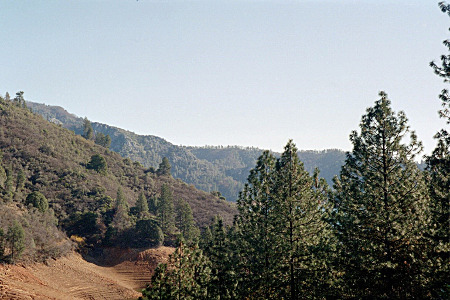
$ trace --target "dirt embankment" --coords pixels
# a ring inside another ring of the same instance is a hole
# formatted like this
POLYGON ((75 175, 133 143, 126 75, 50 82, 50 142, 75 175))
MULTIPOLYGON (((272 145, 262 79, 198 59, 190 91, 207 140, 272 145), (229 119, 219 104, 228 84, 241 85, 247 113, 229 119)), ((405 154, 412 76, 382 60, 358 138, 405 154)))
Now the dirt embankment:
POLYGON ((54 260, 49 260, 45 263, 38 263, 26 265, 0 265, 0 299, 106 299, 135 299, 140 296, 140 290, 149 282, 152 273, 158 263, 167 261, 169 254, 173 252, 173 248, 161 247, 159 248, 140 251, 135 249, 109 249, 105 250, 101 260, 94 263, 86 261, 78 253, 73 253, 65 257, 54 260))

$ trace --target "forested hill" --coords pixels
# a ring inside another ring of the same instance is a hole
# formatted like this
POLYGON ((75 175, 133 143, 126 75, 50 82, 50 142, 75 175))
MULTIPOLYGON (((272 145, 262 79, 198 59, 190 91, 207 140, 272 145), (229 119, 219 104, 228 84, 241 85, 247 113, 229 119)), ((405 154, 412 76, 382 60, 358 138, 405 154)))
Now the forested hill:
MULTIPOLYGON (((187 202, 190 206, 195 224, 200 227, 208 225, 216 215, 220 215, 229 225, 237 211, 234 205, 212 194, 197 189, 163 172, 145 167, 78 135, 31 112, 20 99, 12 101, 0 98, 0 262, 3 255, 3 234, 18 229, 17 234, 24 236, 25 253, 30 252, 27 257, 52 255, 57 252, 64 235, 55 224, 69 235, 77 236, 94 247, 118 242, 119 233, 135 232, 135 224, 145 215, 146 219, 155 220, 164 208, 160 206, 164 187, 166 196, 176 203, 187 202), (137 205, 139 197, 150 207, 144 210, 137 205), (125 212, 121 215, 117 212, 123 207, 125 212)), ((171 225, 170 234, 175 233, 178 229, 171 225)), ((14 256, 11 249, 7 251, 8 256, 14 256)))
MULTIPOLYGON (((95 132, 110 136, 111 140, 110 149, 125 157, 138 161, 146 167, 157 168, 163 157, 167 157, 172 166, 172 175, 207 192, 218 191, 228 200, 235 201, 239 193, 243 188, 250 170, 254 167, 257 159, 264 150, 256 148, 245 148, 237 146, 220 147, 188 147, 175 145, 159 137, 150 135, 138 135, 132 132, 104 124, 92 122, 92 127, 95 132)), ((304 163, 306 171, 312 172, 315 167, 319 168, 323 177, 331 184, 333 177, 338 174, 345 158, 345 152, 335 149, 319 151, 299 151, 299 157, 304 163)), ((84 119, 69 113, 60 107, 28 102, 28 106, 34 111, 53 123, 60 124, 78 134, 83 134, 84 119)), ((280 154, 274 153, 275 157, 280 154)))

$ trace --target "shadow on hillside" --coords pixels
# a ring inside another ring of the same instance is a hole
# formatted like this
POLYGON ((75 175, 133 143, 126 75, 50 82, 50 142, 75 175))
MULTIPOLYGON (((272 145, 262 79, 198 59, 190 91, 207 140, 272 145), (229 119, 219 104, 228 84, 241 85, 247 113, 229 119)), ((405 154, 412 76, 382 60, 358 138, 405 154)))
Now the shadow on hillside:
POLYGON ((145 264, 155 268, 160 262, 166 262, 169 256, 174 250, 174 248, 162 246, 155 248, 120 248, 116 247, 106 248, 100 248, 94 249, 82 254, 83 259, 98 266, 107 267, 113 267, 126 262, 140 265, 145 264))

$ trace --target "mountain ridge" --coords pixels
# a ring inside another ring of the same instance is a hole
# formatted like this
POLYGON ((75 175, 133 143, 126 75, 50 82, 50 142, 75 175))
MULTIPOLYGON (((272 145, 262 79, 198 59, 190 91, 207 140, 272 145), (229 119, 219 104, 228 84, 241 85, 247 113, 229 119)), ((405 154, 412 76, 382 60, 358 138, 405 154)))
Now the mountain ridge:
MULTIPOLYGON (((139 162, 146 167, 157 168, 163 157, 167 157, 172 166, 172 174, 174 178, 178 178, 189 184, 193 185, 202 190, 209 192, 217 192, 228 200, 235 201, 243 188, 250 170, 254 167, 256 160, 264 150, 256 147, 224 146, 206 146, 202 147, 186 146, 178 146, 160 137, 152 135, 140 135, 128 130, 97 122, 90 122, 94 131, 110 136, 111 140, 110 150, 117 152, 122 156, 139 162)), ((317 166, 321 170, 321 175, 331 184, 332 178, 338 174, 345 159, 345 152, 338 149, 329 149, 325 150, 305 150, 299 151, 298 155, 304 163, 306 170, 312 173, 317 166)), ((34 111, 50 121, 73 131, 79 135, 83 134, 83 125, 84 119, 68 112, 64 108, 27 101, 27 105, 34 111)), ((273 152, 275 156, 280 156, 278 152, 273 152)))

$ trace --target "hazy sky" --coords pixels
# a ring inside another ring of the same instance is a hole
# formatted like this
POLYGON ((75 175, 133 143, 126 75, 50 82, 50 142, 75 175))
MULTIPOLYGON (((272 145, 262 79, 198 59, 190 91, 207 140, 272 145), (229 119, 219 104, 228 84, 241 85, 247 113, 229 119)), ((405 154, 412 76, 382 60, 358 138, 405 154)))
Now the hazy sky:
POLYGON ((372 106, 381 89, 387 92, 395 110, 405 110, 410 124, 424 143, 426 152, 430 152, 435 143, 431 136, 446 124, 436 115, 440 105, 438 95, 444 85, 428 65, 447 50, 441 42, 448 37, 449 18, 438 9, 437 0, 395 0, 238 1, 172 1, 127 0, 89 1, 16 1, 2 0, 0 6, 0 94, 24 91, 26 100, 61 106, 76 115, 143 134, 157 135, 177 145, 232 145, 253 146, 280 151, 290 137, 300 149, 352 148, 348 138, 351 130, 358 128, 361 117, 367 107, 372 106))

